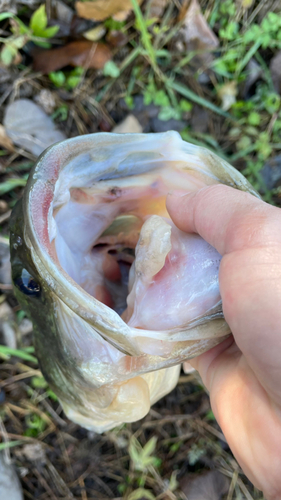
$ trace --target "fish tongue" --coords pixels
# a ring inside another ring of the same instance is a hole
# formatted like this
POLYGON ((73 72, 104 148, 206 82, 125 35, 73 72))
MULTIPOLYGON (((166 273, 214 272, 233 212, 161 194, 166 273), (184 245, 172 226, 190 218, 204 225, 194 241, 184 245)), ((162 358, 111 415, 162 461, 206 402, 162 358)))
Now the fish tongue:
POLYGON ((154 276, 164 267, 166 258, 172 247, 171 240, 171 225, 166 222, 161 216, 153 215, 145 221, 141 229, 140 236, 135 251, 135 260, 131 268, 129 278, 129 294, 127 298, 128 308, 122 318, 132 326, 136 326, 135 322, 137 315, 138 304, 145 294, 148 287, 152 281, 154 276))

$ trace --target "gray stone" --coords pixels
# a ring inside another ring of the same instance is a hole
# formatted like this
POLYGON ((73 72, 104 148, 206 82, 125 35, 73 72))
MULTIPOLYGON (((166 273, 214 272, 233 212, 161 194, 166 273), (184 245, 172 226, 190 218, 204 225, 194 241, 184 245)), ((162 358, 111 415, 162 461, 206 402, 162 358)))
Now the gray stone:
POLYGON ((36 156, 40 154, 49 146, 66 138, 65 134, 57 129, 55 124, 51 118, 36 104, 32 101, 27 99, 20 99, 13 102, 7 106, 4 119, 4 126, 7 134, 15 144, 22 147, 36 156))
POLYGON ((0 499, 6 500, 23 500, 23 495, 21 485, 15 469, 11 463, 7 458, 4 453, 0 453, 0 499))

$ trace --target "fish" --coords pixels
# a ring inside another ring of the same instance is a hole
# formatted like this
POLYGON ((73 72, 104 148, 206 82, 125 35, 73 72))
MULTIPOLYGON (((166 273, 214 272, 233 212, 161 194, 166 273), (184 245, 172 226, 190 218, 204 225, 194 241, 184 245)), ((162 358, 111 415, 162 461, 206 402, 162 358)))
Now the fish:
POLYGON ((68 418, 83 427, 101 433, 122 424, 139 420, 149 412, 151 405, 170 392, 177 384, 181 363, 206 351, 224 340, 231 332, 223 316, 218 277, 221 255, 198 235, 183 233, 171 220, 165 206, 167 194, 172 190, 180 195, 198 190, 206 186, 221 183, 258 196, 253 187, 236 169, 207 149, 186 143, 176 131, 153 134, 127 134, 99 133, 72 138, 53 145, 43 152, 32 169, 23 196, 14 208, 11 220, 10 241, 13 287, 19 303, 33 321, 35 349, 43 375, 59 399, 68 418))

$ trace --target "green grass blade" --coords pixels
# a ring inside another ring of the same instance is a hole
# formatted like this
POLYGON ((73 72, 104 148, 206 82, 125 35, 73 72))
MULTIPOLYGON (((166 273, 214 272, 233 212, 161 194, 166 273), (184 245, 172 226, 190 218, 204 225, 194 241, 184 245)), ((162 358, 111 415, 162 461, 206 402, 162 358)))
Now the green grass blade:
POLYGON ((26 185, 27 180, 22 178, 12 178, 10 179, 9 179, 0 184, 0 196, 14 189, 15 188, 26 185))
POLYGON ((14 349, 7 346, 1 345, 0 346, 0 354, 11 356, 15 356, 27 361, 29 361, 38 364, 38 359, 31 355, 25 350, 14 349))
POLYGON ((262 39, 258 39, 252 47, 246 53, 243 59, 237 65, 236 72, 237 77, 255 54, 259 48, 262 43, 262 39))
POLYGON ((24 442, 20 440, 14 440, 16 441, 12 441, 4 442, 0 443, 0 451, 5 450, 5 449, 20 445, 24 442))
POLYGON ((236 121, 230 114, 203 98, 199 96, 189 89, 183 85, 169 79, 165 80, 166 85, 173 89, 175 91, 194 102, 224 117, 233 121, 236 121))
POLYGON ((148 32, 147 27, 137 0, 131 0, 137 21, 138 21, 141 33, 142 42, 144 46, 147 51, 149 58, 154 69, 157 71, 157 67, 155 53, 154 49, 151 43, 150 36, 148 32))

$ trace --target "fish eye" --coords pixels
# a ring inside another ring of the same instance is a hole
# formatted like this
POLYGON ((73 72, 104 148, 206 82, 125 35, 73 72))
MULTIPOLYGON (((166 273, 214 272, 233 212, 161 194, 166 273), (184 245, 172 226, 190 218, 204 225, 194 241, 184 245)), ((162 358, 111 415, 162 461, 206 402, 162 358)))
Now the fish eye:
POLYGON ((36 281, 25 268, 24 270, 23 268, 21 276, 15 279, 14 282, 18 289, 23 293, 30 296, 38 296, 40 293, 40 286, 36 281))

